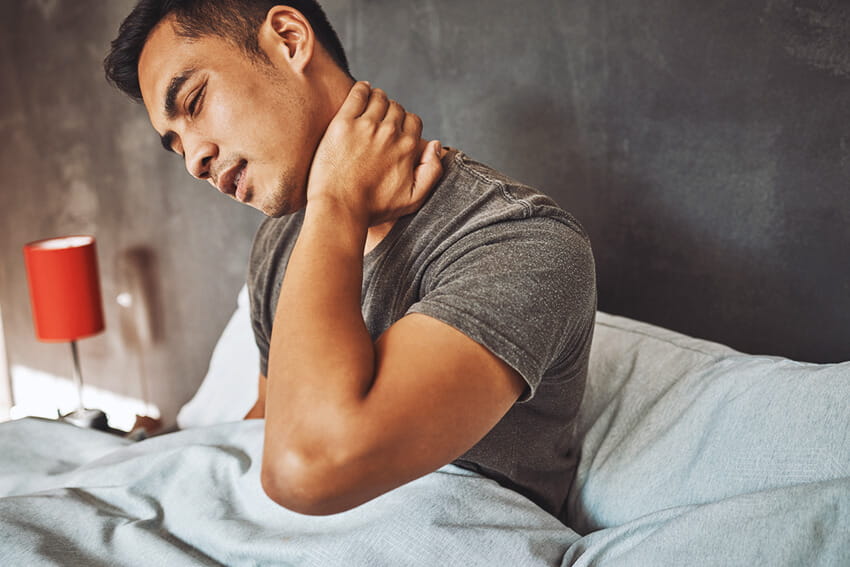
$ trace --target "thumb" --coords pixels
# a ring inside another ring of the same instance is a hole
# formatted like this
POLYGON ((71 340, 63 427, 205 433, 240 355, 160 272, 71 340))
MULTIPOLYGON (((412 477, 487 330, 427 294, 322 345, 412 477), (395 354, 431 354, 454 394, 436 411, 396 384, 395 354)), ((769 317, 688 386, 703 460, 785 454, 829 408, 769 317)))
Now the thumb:
POLYGON ((435 140, 428 143, 423 152, 419 163, 414 170, 414 180, 411 197, 417 202, 423 200, 441 177, 443 173, 443 166, 441 160, 442 146, 439 141, 435 140))

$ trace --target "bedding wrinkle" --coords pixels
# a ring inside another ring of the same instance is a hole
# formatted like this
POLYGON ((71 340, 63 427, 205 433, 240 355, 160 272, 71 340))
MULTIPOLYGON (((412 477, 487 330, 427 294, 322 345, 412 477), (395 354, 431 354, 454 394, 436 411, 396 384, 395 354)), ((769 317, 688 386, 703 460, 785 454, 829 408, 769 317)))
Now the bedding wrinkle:
MULTIPOLYGON (((846 535, 838 526, 846 526, 850 507, 847 478, 731 496, 701 505, 689 505, 656 512, 622 526, 599 531, 584 538, 582 550, 590 553, 595 565, 639 566, 666 563, 658 560, 687 557, 690 564, 709 565, 822 565, 826 567, 843 567, 850 558, 846 535), (639 545, 634 545, 635 532, 640 533, 639 545), (664 550, 662 557, 656 551, 664 550)), ((564 565, 580 565, 566 561, 573 556, 568 552, 564 565)))
MULTIPOLYGON (((623 458, 622 449, 627 446, 631 454, 640 453, 643 447, 651 446, 664 436, 666 429, 663 425, 674 417, 667 409, 666 405, 670 397, 676 397, 679 390, 686 390, 690 387, 673 381, 657 379, 655 374, 643 376, 640 384, 623 382, 613 390, 608 404, 593 424, 593 428, 597 428, 604 417, 607 429, 597 432, 603 436, 606 442, 595 454, 594 467, 604 467, 610 458, 623 458), (638 387, 649 402, 638 406, 625 403, 630 397, 627 392, 638 387), (620 419, 625 420, 623 428, 627 433, 623 435, 609 435, 610 429, 615 423, 620 428, 620 419)), ((617 372, 624 372, 628 375, 632 375, 637 367, 646 363, 641 358, 641 350, 636 348, 630 354, 626 368, 618 368, 617 372)), ((664 369, 667 361, 652 362, 654 369, 664 369)), ((686 413, 689 406, 677 410, 680 415, 686 413)))
POLYGON ((79 539, 67 536, 54 530, 50 524, 43 525, 37 521, 31 521, 16 517, 8 520, 16 528, 15 541, 11 542, 10 531, 0 531, 0 559, 4 559, 3 548, 9 548, 13 544, 25 550, 28 555, 51 561, 50 565, 64 565, 69 557, 77 558, 77 564, 94 567, 112 567, 107 559, 88 552, 81 548, 81 543, 79 539))
MULTIPOLYGON (((746 545, 738 533, 715 532, 684 517, 671 520, 659 534, 678 523, 684 538, 713 539, 714 545, 690 542, 707 553, 705 561, 695 557, 695 564, 707 564, 728 541, 734 542, 736 552, 750 559, 741 565, 765 564, 765 558, 784 558, 771 564, 809 564, 797 548, 810 549, 807 537, 826 526, 818 517, 835 518, 835 524, 826 529, 831 548, 823 565, 850 565, 850 540, 835 537, 850 532, 850 439, 850 363, 816 365, 767 356, 743 354, 725 346, 599 312, 586 396, 579 419, 585 432, 578 470, 569 496, 568 525, 592 539, 599 529, 616 537, 618 526, 634 525, 640 519, 683 506, 695 506, 692 513, 722 531, 719 518, 731 525, 740 520, 739 498, 750 497, 766 511, 760 516, 761 528, 752 528, 752 539, 769 532, 768 525, 794 549, 785 550, 746 545), (805 508, 810 515, 794 515, 794 507, 805 508), (785 527, 800 525, 804 529, 791 533, 785 527), (705 518, 696 511, 705 508, 705 518)), ((650 539, 634 549, 642 553, 622 555, 613 565, 659 564, 649 558, 650 539)), ((683 552, 685 547, 663 536, 655 547, 683 552)), ((606 553, 594 557, 604 565, 606 553)))
MULTIPOLYGON (((82 488, 62 488, 27 496, 50 503, 39 507, 39 521, 23 522, 12 520, 28 537, 32 534, 40 534, 39 556, 51 559, 60 565, 111 566, 116 564, 108 557, 121 556, 135 557, 134 549, 146 539, 171 546, 170 555, 178 554, 195 565, 224 566, 165 528, 165 514, 162 506, 154 496, 137 494, 121 485, 82 488), (72 509, 71 517, 60 525, 54 523, 63 510, 72 509)), ((156 565, 155 557, 136 557, 129 565, 156 565)), ((15 503, 15 498, 23 500, 23 496, 9 498, 2 504, 15 503)), ((0 560, 4 557, 0 546, 0 560)))
POLYGON ((162 506, 152 497, 136 493, 132 490, 127 490, 122 486, 101 486, 85 488, 66 488, 67 495, 79 500, 87 506, 96 509, 98 515, 109 518, 100 527, 100 542, 106 549, 113 549, 123 530, 130 528, 163 533, 164 515, 162 506), (123 505, 119 506, 115 503, 117 494, 119 501, 124 500, 123 505), (126 499, 121 498, 126 495, 131 497, 126 499))
POLYGON ((330 517, 306 517, 284 510, 265 497, 256 473, 262 453, 262 420, 234 422, 172 433, 134 444, 47 420, 27 419, 0 425, 0 454, 13 456, 0 461, 0 565, 167 565, 171 567, 206 565, 290 565, 298 567, 430 567, 434 565, 645 567, 651 565, 726 565, 816 565, 828 567, 850 566, 850 436, 850 364, 805 366, 761 357, 724 357, 729 351, 708 344, 696 348, 660 329, 660 340, 647 340, 652 328, 636 323, 638 334, 604 324, 607 316, 599 313, 586 393, 579 419, 584 433, 578 470, 569 492, 566 526, 520 494, 474 472, 449 465, 348 512, 330 517), (50 476, 57 459, 73 469, 50 476))

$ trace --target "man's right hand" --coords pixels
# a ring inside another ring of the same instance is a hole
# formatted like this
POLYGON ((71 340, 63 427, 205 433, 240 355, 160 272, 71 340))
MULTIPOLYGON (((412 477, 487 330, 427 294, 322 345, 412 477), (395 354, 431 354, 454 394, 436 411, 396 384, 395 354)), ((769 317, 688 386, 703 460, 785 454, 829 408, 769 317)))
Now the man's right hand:
POLYGON ((364 228, 391 221, 418 210, 443 173, 440 142, 421 140, 422 122, 418 116, 408 112, 397 102, 389 99, 382 89, 372 89, 366 82, 358 82, 353 87, 323 136, 313 160, 308 180, 307 197, 308 211, 315 202, 328 201, 347 211, 364 228))

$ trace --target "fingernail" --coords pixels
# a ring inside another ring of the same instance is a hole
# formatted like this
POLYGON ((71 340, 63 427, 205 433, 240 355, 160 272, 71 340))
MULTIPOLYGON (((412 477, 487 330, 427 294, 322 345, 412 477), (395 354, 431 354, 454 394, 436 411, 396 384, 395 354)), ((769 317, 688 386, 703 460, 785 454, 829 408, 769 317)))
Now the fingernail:
POLYGON ((438 142, 435 148, 436 153, 439 158, 440 156, 442 151, 442 147, 441 143, 438 142))
POLYGON ((371 83, 368 81, 363 81, 367 86, 371 87, 371 83))

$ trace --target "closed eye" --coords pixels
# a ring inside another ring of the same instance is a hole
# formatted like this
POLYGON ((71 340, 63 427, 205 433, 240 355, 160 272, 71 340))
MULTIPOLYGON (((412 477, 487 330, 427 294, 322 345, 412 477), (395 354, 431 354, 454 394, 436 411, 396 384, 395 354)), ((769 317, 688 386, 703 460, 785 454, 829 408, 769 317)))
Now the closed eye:
POLYGON ((188 107, 189 116, 194 117, 198 111, 198 107, 201 102, 206 90, 206 82, 198 91, 196 96, 192 99, 188 107))

